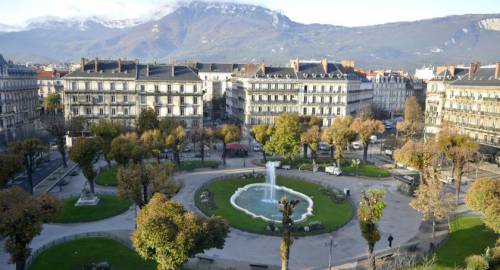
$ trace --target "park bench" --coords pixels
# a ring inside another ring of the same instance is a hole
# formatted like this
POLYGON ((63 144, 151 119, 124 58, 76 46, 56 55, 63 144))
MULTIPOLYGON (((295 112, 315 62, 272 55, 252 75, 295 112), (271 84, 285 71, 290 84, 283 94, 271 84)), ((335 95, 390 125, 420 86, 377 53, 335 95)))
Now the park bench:
POLYGON ((269 268, 268 267, 268 265, 260 264, 250 264, 248 265, 252 268, 265 269, 269 268))

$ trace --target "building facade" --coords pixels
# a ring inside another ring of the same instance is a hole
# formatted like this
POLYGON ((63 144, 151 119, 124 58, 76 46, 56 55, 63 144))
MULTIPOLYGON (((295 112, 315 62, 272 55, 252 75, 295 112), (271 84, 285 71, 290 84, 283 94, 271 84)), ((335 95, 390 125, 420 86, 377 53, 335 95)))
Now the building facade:
POLYGON ((392 115, 401 114, 404 108, 404 104, 408 95, 410 93, 407 88, 407 83, 408 79, 398 73, 394 72, 379 72, 374 75, 369 77, 372 81, 374 90, 373 95, 373 103, 375 107, 386 112, 390 113, 392 115))
POLYGON ((100 119, 107 119, 124 124, 126 126, 133 126, 141 111, 147 108, 153 108, 157 113, 159 117, 175 117, 185 122, 188 128, 202 126, 203 104, 202 82, 194 71, 189 67, 184 65, 142 64, 137 61, 109 60, 102 60, 96 59, 89 61, 82 59, 81 67, 70 73, 64 77, 64 102, 65 118, 80 116, 94 122, 100 119))
POLYGON ((500 62, 494 65, 482 66, 478 64, 471 64, 467 69, 463 68, 459 71, 455 70, 455 79, 450 75, 444 75, 442 82, 436 83, 432 82, 428 96, 428 104, 429 108, 426 111, 426 132, 431 133, 437 133, 446 124, 457 128, 458 131, 468 135, 481 145, 500 149, 500 62), (436 97, 431 99, 431 95, 436 97))
POLYGON ((36 71, 33 69, 13 64, 12 62, 7 62, 0 54, 0 141, 3 145, 17 138, 20 133, 32 129, 39 116, 39 104, 37 78, 36 71))
POLYGON ((291 113, 301 115, 314 115, 321 118, 324 126, 329 126, 335 117, 355 114, 370 105, 373 99, 373 88, 370 82, 355 72, 352 62, 338 63, 330 63, 325 59, 319 62, 301 62, 297 59, 291 61, 290 67, 273 67, 262 65, 248 65, 237 75, 233 79, 233 86, 226 99, 228 113, 241 122, 247 131, 252 126, 258 124, 273 124, 276 118, 283 113, 291 113))
POLYGON ((54 70, 50 71, 40 70, 40 69, 36 71, 37 75, 37 81, 39 89, 38 94, 40 98, 40 104, 44 105, 43 104, 44 99, 51 94, 58 94, 62 101, 63 95, 63 89, 64 85, 62 77, 69 73, 66 71, 60 71, 54 70))

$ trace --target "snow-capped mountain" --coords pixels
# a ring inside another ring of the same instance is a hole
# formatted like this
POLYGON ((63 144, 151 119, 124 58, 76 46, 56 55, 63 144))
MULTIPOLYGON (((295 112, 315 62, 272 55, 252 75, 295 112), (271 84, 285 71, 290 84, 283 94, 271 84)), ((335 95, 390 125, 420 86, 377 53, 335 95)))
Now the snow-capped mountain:
POLYGON ((500 61, 500 14, 451 16, 442 18, 359 27, 348 27, 314 24, 307 25, 295 22, 280 12, 253 5, 223 2, 192 2, 162 6, 143 18, 138 19, 110 21, 95 17, 76 19, 45 18, 31 22, 24 30, 0 34, 0 52, 12 59, 23 60, 26 55, 38 55, 42 59, 51 59, 77 61, 81 57, 119 57, 166 60, 170 59, 230 62, 255 62, 284 63, 293 58, 318 59, 324 57, 354 60, 357 65, 369 68, 385 67, 410 69, 425 64, 446 63, 493 62, 500 61))

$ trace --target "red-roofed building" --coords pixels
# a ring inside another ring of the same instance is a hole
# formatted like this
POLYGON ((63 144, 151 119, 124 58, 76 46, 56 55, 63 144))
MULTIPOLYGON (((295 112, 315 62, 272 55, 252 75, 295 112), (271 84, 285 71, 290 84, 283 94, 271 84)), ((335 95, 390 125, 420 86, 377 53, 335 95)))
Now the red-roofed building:
POLYGON ((52 70, 54 71, 37 70, 37 80, 39 88, 39 91, 38 91, 41 102, 40 103, 43 107, 43 102, 44 98, 51 94, 55 93, 60 95, 62 104, 63 92, 63 81, 61 78, 67 74, 68 74, 68 71, 62 71, 52 70))

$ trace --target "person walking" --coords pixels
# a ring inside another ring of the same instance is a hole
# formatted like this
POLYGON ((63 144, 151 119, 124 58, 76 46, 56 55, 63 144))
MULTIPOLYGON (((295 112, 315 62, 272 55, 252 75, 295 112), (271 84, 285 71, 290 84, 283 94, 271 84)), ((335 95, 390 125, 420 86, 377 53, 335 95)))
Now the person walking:
POLYGON ((389 235, 388 239, 389 247, 392 247, 392 242, 394 239, 392 235, 389 235))

